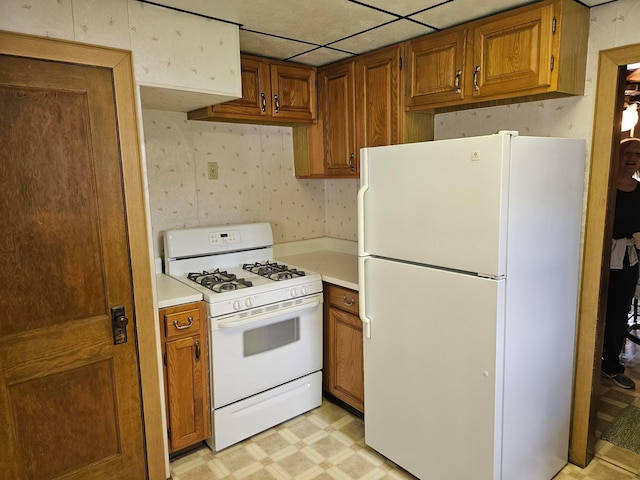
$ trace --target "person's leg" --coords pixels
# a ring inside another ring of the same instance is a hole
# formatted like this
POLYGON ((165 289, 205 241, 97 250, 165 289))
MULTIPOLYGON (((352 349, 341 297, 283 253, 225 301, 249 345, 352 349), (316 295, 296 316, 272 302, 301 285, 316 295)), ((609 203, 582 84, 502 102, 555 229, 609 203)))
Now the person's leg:
POLYGON ((602 371, 604 375, 610 378, 618 385, 624 388, 634 388, 634 383, 623 375, 624 367, 620 362, 619 357, 623 346, 627 328, 628 316, 638 276, 638 265, 620 270, 610 270, 609 286, 607 300, 607 315, 606 319, 603 349, 602 371))

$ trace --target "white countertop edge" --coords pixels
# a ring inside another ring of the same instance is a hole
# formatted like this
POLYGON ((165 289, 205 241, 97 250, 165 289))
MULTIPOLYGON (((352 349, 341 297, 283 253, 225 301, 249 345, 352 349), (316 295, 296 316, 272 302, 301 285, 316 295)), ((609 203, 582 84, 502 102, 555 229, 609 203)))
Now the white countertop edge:
POLYGON ((168 299, 158 301, 158 308, 163 308, 195 302, 202 300, 202 294, 193 295, 178 297, 172 297, 168 299))
POLYGON ((357 255, 357 242, 330 237, 319 237, 319 238, 276 244, 273 246, 275 258, 281 257, 308 253, 325 250, 329 250, 353 255, 357 255))
POLYGON ((322 275, 322 281, 329 283, 350 289, 355 291, 359 291, 359 284, 350 282, 337 277, 333 277, 328 275, 322 275))
POLYGON ((194 302, 202 300, 203 298, 202 294, 196 290, 174 279, 167 275, 160 273, 156 273, 156 283, 158 302, 158 308, 164 308, 182 304, 194 302))

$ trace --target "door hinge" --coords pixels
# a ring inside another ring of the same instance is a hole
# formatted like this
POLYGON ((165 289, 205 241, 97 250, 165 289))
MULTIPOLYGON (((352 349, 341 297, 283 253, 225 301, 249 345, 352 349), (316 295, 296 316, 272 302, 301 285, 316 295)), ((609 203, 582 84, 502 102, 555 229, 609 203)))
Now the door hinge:
POLYGON ((401 55, 399 58, 399 69, 402 70, 403 65, 403 61, 401 55))
POLYGON ((557 20, 555 16, 552 21, 552 34, 555 35, 557 27, 557 20))
POLYGON ((168 439, 171 440, 171 432, 172 434, 170 427, 167 431, 168 439))
POLYGON ((554 71, 555 61, 555 56, 553 55, 551 56, 550 65, 550 71, 552 72, 554 71))
POLYGON ((167 366, 168 364, 167 355, 166 351, 163 356, 164 365, 167 366))

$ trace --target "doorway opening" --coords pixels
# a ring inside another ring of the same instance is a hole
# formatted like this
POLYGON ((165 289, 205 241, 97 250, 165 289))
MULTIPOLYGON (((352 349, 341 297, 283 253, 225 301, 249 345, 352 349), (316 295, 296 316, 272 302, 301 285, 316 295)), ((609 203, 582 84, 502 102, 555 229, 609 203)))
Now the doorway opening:
POLYGON ((621 67, 626 70, 626 66, 640 61, 640 43, 601 51, 599 55, 598 76, 595 109, 585 226, 581 293, 579 305, 579 315, 574 393, 569 459, 573 464, 583 467, 595 456, 597 413, 600 379, 600 368, 605 308, 606 291, 608 280, 611 227, 611 206, 612 166, 612 158, 616 158, 619 141, 623 107, 619 91, 621 67))

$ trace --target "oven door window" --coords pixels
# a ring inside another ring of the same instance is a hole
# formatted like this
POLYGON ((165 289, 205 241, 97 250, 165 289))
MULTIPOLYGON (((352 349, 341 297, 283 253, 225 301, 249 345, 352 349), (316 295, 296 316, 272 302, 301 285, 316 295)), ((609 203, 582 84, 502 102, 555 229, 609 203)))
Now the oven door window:
POLYGON ((247 357, 279 348, 297 341, 300 339, 300 318, 296 317, 290 319, 245 331, 243 334, 243 349, 244 357, 247 357))

